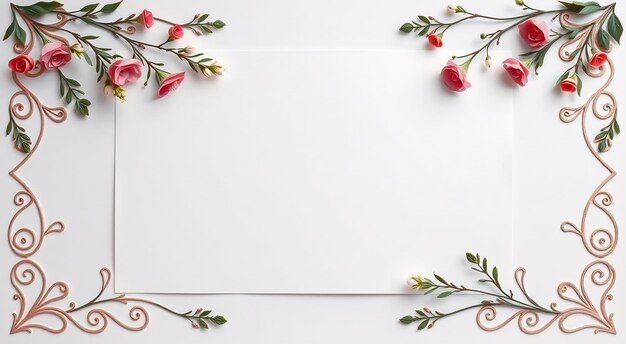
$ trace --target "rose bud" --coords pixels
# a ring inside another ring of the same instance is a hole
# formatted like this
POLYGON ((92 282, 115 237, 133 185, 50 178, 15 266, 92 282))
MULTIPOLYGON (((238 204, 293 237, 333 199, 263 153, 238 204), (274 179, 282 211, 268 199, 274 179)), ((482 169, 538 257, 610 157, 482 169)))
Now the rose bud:
POLYGON ((177 24, 173 26, 168 30, 170 40, 177 40, 183 37, 184 33, 184 30, 182 26, 177 24))
POLYGON ((442 47, 443 43, 442 36, 440 33, 439 35, 433 34, 429 34, 427 38, 429 43, 431 46, 439 48, 442 47))
POLYGON ((30 56, 26 55, 19 55, 8 61, 8 65, 11 70, 16 73, 26 73, 30 71, 34 68, 35 64, 34 60, 30 56))
POLYGON ((577 81, 571 78, 569 78, 564 80, 560 83, 560 87, 563 92, 573 93, 577 91, 577 81))
POLYGON ((598 68, 602 66, 607 60, 608 59, 608 55, 607 54, 603 52, 599 52, 599 53, 594 54, 589 61, 589 66, 593 67, 594 68, 598 68))

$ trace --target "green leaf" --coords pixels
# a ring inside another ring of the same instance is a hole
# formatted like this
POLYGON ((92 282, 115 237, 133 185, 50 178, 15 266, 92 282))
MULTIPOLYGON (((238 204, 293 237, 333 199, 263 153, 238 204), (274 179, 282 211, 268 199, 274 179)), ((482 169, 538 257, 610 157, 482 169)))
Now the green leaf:
POLYGON ((24 29, 18 24, 16 24, 15 32, 15 36, 18 42, 23 46, 26 44, 26 33, 24 29))
POLYGON ((81 115, 84 116, 89 116, 89 108, 88 108, 91 104, 90 100, 84 99, 78 99, 75 104, 75 111, 81 115))
POLYGON ((597 36, 600 47, 604 50, 608 50, 610 47, 610 37, 609 33, 605 30, 603 29, 599 29, 597 36))
POLYGON ((66 80, 68 84, 70 84, 72 86, 79 87, 81 86, 79 82, 75 80, 67 78, 66 80))
POLYGON ((204 14, 200 16, 197 20, 197 22, 202 22, 206 20, 209 16, 208 14, 204 14))
POLYGON ((418 330, 422 330, 426 328, 429 322, 429 319, 427 319, 423 321, 418 325, 418 330))
POLYGON ((88 53, 86 52, 85 51, 82 55, 84 58, 87 64, 91 66, 93 65, 90 57, 88 53))
POLYGON ((453 294, 453 292, 451 291, 445 291, 447 292, 443 292, 436 297, 438 298, 445 298, 453 294))
POLYGON ((482 265, 483 270, 487 271, 488 267, 487 260, 486 258, 483 258, 482 265))
POLYGON ((89 13, 93 11, 97 8, 98 4, 99 3, 93 3, 95 4, 90 4, 85 6, 78 11, 80 12, 84 12, 89 13))
POLYGON ((16 21, 14 18, 13 20, 7 29, 3 38, 3 40, 5 40, 9 38, 13 33, 15 30, 16 25, 16 21))
POLYGON ((496 284, 499 284, 498 277, 498 272, 497 267, 494 267, 492 271, 492 274, 493 278, 496 282, 496 284))
POLYGON ((60 90, 60 96, 63 97, 65 96, 65 83, 61 81, 60 83, 60 87, 59 92, 60 90))
POLYGON ((114 12, 120 5, 122 2, 123 1, 119 1, 119 2, 108 4, 102 7, 100 11, 101 12, 106 14, 114 12))
POLYGON ((428 33, 429 29, 428 27, 424 27, 418 34, 419 37, 424 36, 428 33))
POLYGON ((222 325, 226 323, 227 321, 223 316, 219 315, 215 316, 210 318, 210 319, 214 324, 218 325, 222 325))
POLYGON ((225 26, 227 25, 222 21, 221 20, 217 20, 213 22, 213 25, 214 27, 219 29, 224 27, 225 26))
POLYGON ((613 123, 613 128, 616 134, 620 134, 620 128, 618 123, 617 120, 614 120, 613 123))
POLYGON ((203 317, 204 317, 208 316, 211 312, 211 310, 208 310, 204 311, 198 316, 203 317))
POLYGON ((476 264, 477 262, 477 261, 476 257, 472 254, 468 252, 467 254, 466 252, 466 259, 471 263, 472 263, 476 264))
POLYGON ((596 2, 591 1, 582 3, 577 1, 571 2, 559 1, 562 5, 573 12, 581 14, 587 14, 595 12, 603 8, 596 2))
POLYGON ((614 40, 619 44, 623 31, 623 27, 619 19, 614 12, 609 18, 607 22, 607 28, 609 33, 614 40))
POLYGON ((600 142, 598 146, 598 150, 601 152, 606 152, 607 150, 607 141, 604 140, 600 142))
POLYGON ((202 319, 197 319, 197 321, 200 327, 204 329, 208 329, 209 328, 207 323, 202 319))
POLYGON ((55 1, 49 2, 38 2, 32 5, 19 7, 29 16, 32 17, 37 17, 55 10, 63 6, 63 4, 55 1))
POLYGON ((425 16, 421 15, 417 17, 423 22, 427 24, 430 24, 430 20, 425 16))
POLYGON ((427 295, 437 290, 438 288, 436 287, 432 287, 434 288, 428 290, 423 294, 426 295, 427 295))
POLYGON ((435 278, 440 282, 445 285, 448 285, 448 283, 440 276, 436 274, 434 274, 435 278))
POLYGON ((6 130, 6 135, 8 136, 11 132, 13 127, 12 122, 11 120, 10 120, 7 125, 6 130))
POLYGON ((582 79, 576 74, 577 89, 577 93, 579 97, 580 96, 582 91, 582 85, 583 87, 582 79))
POLYGON ((408 33, 412 32, 414 28, 413 24, 409 23, 404 23, 399 29, 401 32, 408 33))
POLYGON ((406 324, 410 324, 417 320, 413 317, 408 315, 403 317, 400 320, 401 323, 406 324))

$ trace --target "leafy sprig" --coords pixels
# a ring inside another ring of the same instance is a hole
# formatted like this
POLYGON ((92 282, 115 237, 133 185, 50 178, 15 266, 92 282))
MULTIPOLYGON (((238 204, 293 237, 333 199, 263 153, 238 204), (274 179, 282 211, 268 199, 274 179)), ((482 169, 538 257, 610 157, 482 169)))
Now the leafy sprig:
POLYGON ((29 153, 31 150, 32 141, 30 137, 26 134, 26 130, 18 124, 15 120, 11 114, 9 117, 9 122, 6 128, 6 136, 11 135, 15 147, 19 150, 25 153, 29 153))
POLYGON ((209 329, 209 323, 219 326, 225 324, 227 321, 223 316, 219 315, 214 316, 210 315, 212 311, 210 310, 205 310, 199 307, 192 315, 191 311, 183 315, 186 318, 190 321, 194 327, 204 329, 206 330, 209 329))
POLYGON ((466 259, 471 265, 471 269, 483 275, 478 281, 480 284, 487 284, 492 286, 492 290, 486 290, 466 287, 460 284, 456 284, 448 281, 436 273, 433 274, 436 281, 426 278, 415 276, 410 278, 409 281, 413 289, 422 291, 424 295, 437 292, 437 298, 446 298, 455 294, 466 293, 480 294, 489 297, 479 303, 470 305, 448 313, 433 311, 428 308, 424 308, 416 310, 414 315, 407 315, 401 318, 400 322, 404 324, 410 324, 419 321, 418 330, 432 327, 438 320, 470 309, 482 307, 486 305, 498 305, 531 310, 537 312, 555 314, 556 312, 540 305, 522 290, 525 300, 515 298, 512 290, 506 291, 502 286, 499 280, 499 272, 496 266, 490 267, 487 258, 483 258, 478 254, 468 253, 466 255, 466 259))
POLYGON ((66 77, 60 69, 57 70, 59 76, 60 84, 59 89, 61 97, 64 99, 67 105, 74 103, 74 108, 77 113, 84 116, 89 116, 89 107, 92 103, 87 99, 81 97, 86 94, 80 89, 81 85, 79 82, 73 79, 66 77))
POLYGON ((594 138, 594 142, 598 144, 598 148, 600 152, 605 152, 609 150, 612 145, 612 141, 616 135, 620 134, 620 128, 616 118, 613 118, 609 124, 601 129, 600 133, 594 138))

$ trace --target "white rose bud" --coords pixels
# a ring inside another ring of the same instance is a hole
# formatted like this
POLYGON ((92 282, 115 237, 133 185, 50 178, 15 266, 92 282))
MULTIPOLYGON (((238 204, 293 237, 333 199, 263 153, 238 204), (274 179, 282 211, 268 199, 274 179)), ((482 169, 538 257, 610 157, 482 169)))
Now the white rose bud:
POLYGON ((492 60, 490 56, 487 56, 485 60, 485 65, 487 68, 491 68, 492 64, 492 60))
POLYGON ((455 14, 457 11, 457 6, 455 5, 448 5, 447 8, 449 14, 455 14))

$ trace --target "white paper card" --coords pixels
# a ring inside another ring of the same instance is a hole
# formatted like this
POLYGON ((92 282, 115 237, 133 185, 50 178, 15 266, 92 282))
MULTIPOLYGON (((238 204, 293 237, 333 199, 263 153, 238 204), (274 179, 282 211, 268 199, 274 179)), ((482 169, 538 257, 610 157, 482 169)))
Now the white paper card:
POLYGON ((221 79, 207 82, 189 74, 180 90, 160 99, 138 89, 129 90, 127 102, 117 105, 116 164, 116 291, 121 292, 199 293, 405 293, 404 280, 413 273, 431 274, 433 265, 451 277, 468 269, 462 258, 467 250, 482 252, 505 267, 511 260, 511 191, 512 111, 510 90, 487 78, 477 67, 473 73, 471 94, 454 94, 444 91, 437 80, 443 52, 406 51, 220 51, 220 61, 229 68, 221 79))

